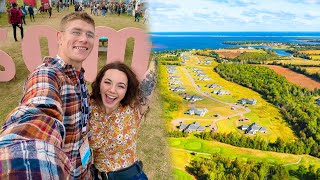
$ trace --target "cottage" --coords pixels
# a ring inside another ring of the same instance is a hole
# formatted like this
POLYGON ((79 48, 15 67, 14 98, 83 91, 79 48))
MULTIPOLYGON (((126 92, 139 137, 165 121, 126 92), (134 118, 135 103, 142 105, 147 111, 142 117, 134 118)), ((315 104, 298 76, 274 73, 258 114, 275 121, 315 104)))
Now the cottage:
POLYGON ((176 76, 172 75, 173 76, 169 76, 170 81, 171 80, 175 80, 180 78, 180 76, 176 76))
POLYGON ((198 132, 202 132, 206 129, 205 128, 204 126, 199 126, 201 125, 197 122, 194 122, 190 124, 183 124, 181 121, 180 123, 179 130, 185 132, 191 133, 195 131, 198 132))
POLYGON ((208 84, 205 86, 212 89, 215 88, 222 88, 222 86, 218 84, 214 83, 215 84, 208 84))
POLYGON ((239 100, 239 103, 243 105, 246 104, 255 105, 257 103, 256 99, 249 99, 243 98, 239 100))
POLYGON ((179 86, 177 87, 170 87, 170 91, 171 90, 175 92, 179 92, 186 91, 186 88, 179 86))
POLYGON ((196 75, 196 76, 201 77, 207 77, 208 75, 204 73, 199 73, 197 74, 196 75))
POLYGON ((222 89, 218 90, 213 90, 211 93, 219 95, 230 95, 230 92, 226 90, 220 90, 222 89))
POLYGON ((187 95, 187 93, 184 97, 184 99, 189 100, 189 102, 194 102, 199 100, 203 100, 203 97, 195 95, 187 95))
POLYGON ((267 131, 265 127, 261 127, 256 123, 255 122, 249 126, 246 130, 245 133, 248 134, 256 134, 257 130, 259 132, 267 133, 265 132, 267 131))
POLYGON ((183 114, 195 115, 200 116, 205 116, 205 114, 209 111, 205 108, 192 108, 190 109, 183 114))
POLYGON ((243 130, 247 130, 249 126, 245 124, 241 126, 240 129, 243 130))
POLYGON ((204 61, 204 65, 210 65, 212 62, 213 61, 209 58, 206 58, 204 61))
POLYGON ((181 81, 177 80, 172 80, 168 83, 171 85, 178 85, 183 84, 181 81))
POLYGON ((207 77, 202 77, 197 80, 203 81, 207 81, 212 80, 211 78, 207 77))

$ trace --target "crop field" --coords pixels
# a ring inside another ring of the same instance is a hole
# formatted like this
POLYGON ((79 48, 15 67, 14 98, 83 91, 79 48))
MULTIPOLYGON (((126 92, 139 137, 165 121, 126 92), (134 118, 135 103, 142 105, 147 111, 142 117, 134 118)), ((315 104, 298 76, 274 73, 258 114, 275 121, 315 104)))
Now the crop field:
POLYGON ((273 70, 277 73, 283 76, 290 82, 299 86, 313 90, 316 88, 320 89, 320 83, 306 76, 295 72, 287 68, 281 67, 282 66, 270 65, 264 65, 267 67, 273 70))

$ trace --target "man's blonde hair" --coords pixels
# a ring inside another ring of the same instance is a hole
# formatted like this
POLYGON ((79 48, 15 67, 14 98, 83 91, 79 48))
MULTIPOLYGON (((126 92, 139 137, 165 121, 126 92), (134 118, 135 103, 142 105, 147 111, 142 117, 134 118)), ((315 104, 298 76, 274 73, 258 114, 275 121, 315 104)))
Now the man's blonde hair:
POLYGON ((76 20, 82 20, 88 23, 89 24, 93 25, 93 27, 95 27, 95 23, 93 19, 92 19, 90 15, 85 12, 74 12, 72 13, 71 13, 63 17, 60 23, 60 31, 64 31, 65 29, 66 24, 69 22, 76 20))

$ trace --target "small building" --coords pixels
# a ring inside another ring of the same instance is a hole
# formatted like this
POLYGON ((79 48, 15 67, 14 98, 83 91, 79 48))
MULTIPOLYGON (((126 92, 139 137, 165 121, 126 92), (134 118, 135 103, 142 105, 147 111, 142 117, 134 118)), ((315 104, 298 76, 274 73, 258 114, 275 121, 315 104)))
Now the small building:
MULTIPOLYGON (((247 129, 245 131, 246 134, 256 134, 256 132, 261 132, 266 133, 267 129, 265 127, 261 127, 256 123, 254 121, 254 123, 247 127, 247 129)), ((243 124, 242 126, 244 126, 243 124)), ((244 130, 243 128, 242 130, 244 130)))
POLYGON ((222 88, 222 86, 218 84, 214 83, 212 84, 208 84, 205 86, 211 89, 216 88, 222 88))
POLYGON ((255 105, 257 103, 256 99, 249 99, 243 98, 239 100, 239 103, 243 105, 246 104, 255 105))
POLYGON ((205 59, 203 64, 206 65, 211 65, 212 64, 212 60, 209 58, 207 58, 205 59))
POLYGON ((197 80, 203 81, 207 81, 212 80, 211 78, 207 77, 202 77, 197 80))
POLYGON ((175 80, 180 78, 180 76, 176 76, 172 75, 173 76, 169 76, 170 81, 171 80, 175 80))
POLYGON ((168 83, 171 85, 178 85, 183 84, 181 81, 177 80, 172 80, 168 83))
POLYGON ((188 110, 183 114, 195 115, 200 116, 205 116, 205 114, 209 111, 205 108, 192 108, 188 110))
POLYGON ((184 97, 184 99, 188 100, 190 102, 194 102, 199 100, 203 100, 203 97, 195 95, 191 95, 185 94, 184 97))
POLYGON ((247 130, 249 126, 245 124, 241 126, 240 129, 243 130, 247 130))
POLYGON ((207 77, 208 75, 204 73, 199 73, 197 74, 196 75, 196 76, 201 77, 207 77))
POLYGON ((229 91, 220 89, 221 90, 213 90, 211 93, 219 95, 230 95, 230 92, 229 91))
POLYGON ((194 122, 190 124, 184 124, 181 122, 180 121, 179 130, 181 131, 191 133, 195 131, 197 132, 201 132, 205 131, 205 127, 203 126, 199 126, 201 125, 197 122, 194 122))
POLYGON ((179 86, 177 87, 170 87, 170 91, 171 90, 175 92, 181 92, 186 91, 186 88, 179 86))

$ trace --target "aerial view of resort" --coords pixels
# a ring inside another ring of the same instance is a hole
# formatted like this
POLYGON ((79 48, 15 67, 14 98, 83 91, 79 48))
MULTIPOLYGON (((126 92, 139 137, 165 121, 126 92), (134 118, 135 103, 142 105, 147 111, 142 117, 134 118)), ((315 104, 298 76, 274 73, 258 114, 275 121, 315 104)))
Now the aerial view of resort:
MULTIPOLYGON (((36 135, 49 127, 41 125, 29 133, 21 124, 25 123, 27 118, 35 116, 37 107, 46 114, 46 119, 39 121, 27 123, 35 125, 39 122, 49 122, 47 117, 56 116, 52 109, 56 108, 50 101, 42 100, 43 94, 31 101, 26 99, 42 91, 38 86, 43 85, 53 89, 56 84, 49 81, 29 87, 34 89, 26 91, 25 86, 30 73, 49 55, 62 60, 67 56, 60 56, 62 50, 56 47, 62 48, 59 33, 66 34, 68 30, 62 30, 60 20, 67 15, 76 11, 87 14, 95 23, 94 33, 91 38, 91 31, 83 32, 83 27, 78 27, 79 32, 71 34, 75 41, 69 39, 66 46, 83 42, 85 47, 72 47, 78 51, 73 57, 79 57, 92 46, 83 63, 84 76, 90 101, 90 110, 88 131, 103 130, 96 135, 106 137, 93 144, 94 135, 88 138, 93 157, 91 171, 84 173, 83 177, 76 173, 67 171, 64 175, 70 179, 112 179, 113 172, 119 179, 230 180, 320 180, 320 2, 316 0, 274 0, 266 1, 244 0, 184 0, 73 0, 0 0, 0 100, 0 179, 23 176, 8 168, 36 167, 30 162, 9 166, 8 160, 11 156, 6 148, 30 138, 48 140, 49 135, 36 135), (119 61, 132 69, 132 75, 126 75, 126 81, 116 84, 115 88, 106 90, 106 100, 101 92, 116 79, 120 81, 123 76, 118 74, 102 80, 100 70, 105 70, 103 77, 109 73, 108 65, 119 61), (19 11, 29 11, 22 15, 21 24, 15 25, 10 17, 17 2, 19 11), (100 95, 105 114, 99 114, 99 107, 92 103, 96 92, 100 95), (122 96, 138 100, 125 105, 120 99, 116 108, 108 108, 122 96), (17 106, 22 108, 32 107, 27 116, 21 111, 11 114, 17 106), (120 108, 138 104, 137 108, 119 113, 120 108), (140 85, 135 88, 130 87, 132 78, 136 78, 140 85), (123 115, 136 111, 141 113, 127 118, 123 115), (137 98, 134 93, 128 95, 129 89, 138 89, 137 98), (99 125, 91 125, 92 119, 101 121, 99 125), (139 118, 137 130, 133 118, 139 118), (18 135, 18 140, 9 139, 18 135), (33 17, 28 9, 34 10, 33 17), (120 93, 126 88, 125 96, 120 93), (104 166, 113 168, 105 170, 104 166), (9 131, 15 132, 6 136, 9 131), (20 121, 19 117, 27 117, 20 121), (99 161, 102 156, 106 158, 99 161), (96 86, 101 90, 95 90, 96 86)), ((61 105, 57 108, 62 118, 61 122, 53 124, 51 128, 59 128, 56 139, 66 141, 74 138, 62 138, 75 127, 70 128, 68 106, 61 105)), ((57 103, 68 102, 75 98, 71 95, 65 96, 63 90, 69 91, 70 87, 61 86, 53 91, 59 91, 61 98, 53 101, 57 103)), ((75 142, 74 147, 83 166, 82 147, 75 142)), ((68 156, 64 156, 68 167, 80 165, 68 156)), ((61 149, 68 154, 65 142, 53 144, 55 149, 61 149)), ((72 111, 81 110, 81 119, 85 114, 82 106, 72 106, 72 111)), ((24 158, 28 156, 27 149, 22 147, 24 158)), ((44 173, 50 166, 41 165, 44 173)), ((84 102, 79 90, 77 95, 84 102)), ((79 117, 71 114, 70 119, 79 117)), ((51 176, 58 179, 65 176, 51 176)), ((83 135, 72 134, 79 138, 83 135)), ((62 81, 59 75, 58 84, 62 81)), ((84 145, 86 140, 81 141, 84 145)))

